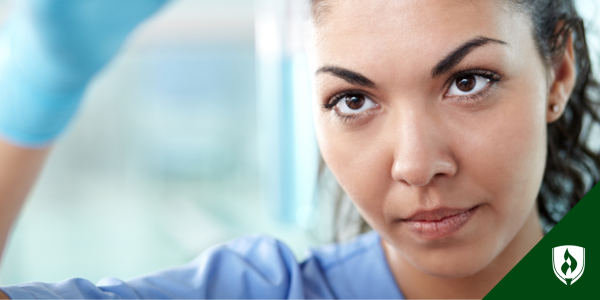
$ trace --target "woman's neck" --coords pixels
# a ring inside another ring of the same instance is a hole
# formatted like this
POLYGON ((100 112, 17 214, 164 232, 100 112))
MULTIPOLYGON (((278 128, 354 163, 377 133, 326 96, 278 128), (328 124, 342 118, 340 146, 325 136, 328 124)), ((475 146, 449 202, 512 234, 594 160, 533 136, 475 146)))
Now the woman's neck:
POLYGON ((522 228, 504 250, 486 267, 476 274, 468 277, 447 279, 431 276, 418 270, 390 245, 382 239, 381 242, 389 265, 397 283, 406 298, 431 298, 480 299, 484 297, 543 237, 539 215, 534 207, 522 228))

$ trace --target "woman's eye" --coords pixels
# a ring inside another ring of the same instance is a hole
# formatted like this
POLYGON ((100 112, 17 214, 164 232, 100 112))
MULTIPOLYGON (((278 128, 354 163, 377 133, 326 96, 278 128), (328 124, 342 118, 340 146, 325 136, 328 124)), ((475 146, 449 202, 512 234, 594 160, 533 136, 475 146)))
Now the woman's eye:
POLYGON ((342 97, 335 106, 336 109, 339 113, 347 115, 356 114, 360 113, 375 107, 375 102, 369 98, 364 95, 360 94, 349 94, 342 97))
POLYGON ((455 79, 449 89, 447 96, 463 96, 468 95, 475 94, 482 90, 490 83, 490 79, 482 76, 474 75, 465 75, 455 79))

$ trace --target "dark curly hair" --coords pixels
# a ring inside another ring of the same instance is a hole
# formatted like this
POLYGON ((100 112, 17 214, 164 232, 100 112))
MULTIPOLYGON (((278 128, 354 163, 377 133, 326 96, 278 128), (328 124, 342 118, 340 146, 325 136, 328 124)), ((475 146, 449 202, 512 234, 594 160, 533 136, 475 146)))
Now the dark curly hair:
MULTIPOLYGON (((600 149, 589 144, 591 134, 600 128, 600 87, 592 73, 589 50, 586 40, 584 24, 576 10, 573 0, 512 0, 516 8, 527 13, 530 17, 535 41, 539 53, 549 67, 564 54, 569 35, 573 38, 577 75, 575 86, 562 116, 556 121, 547 125, 548 140, 546 165, 542 184, 537 199, 537 207, 546 232, 550 230, 600 180, 600 149)), ((360 216, 337 183, 331 185, 332 176, 328 176, 328 170, 322 158, 319 170, 319 185, 322 191, 327 193, 335 199, 334 232, 334 239, 338 241, 369 230, 369 226, 360 216), (323 186, 328 181, 331 186, 323 186)), ((330 9, 326 0, 311 0, 312 15, 314 22, 319 23, 326 11, 330 9)), ((596 136, 600 138, 600 134, 596 131, 596 136)))

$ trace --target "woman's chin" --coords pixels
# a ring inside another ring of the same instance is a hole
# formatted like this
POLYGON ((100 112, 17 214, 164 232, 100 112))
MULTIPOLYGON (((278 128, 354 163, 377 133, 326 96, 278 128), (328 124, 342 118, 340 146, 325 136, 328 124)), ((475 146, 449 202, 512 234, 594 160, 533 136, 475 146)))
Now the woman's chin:
POLYGON ((427 266, 415 266, 422 272, 430 276, 439 278, 448 279, 457 279, 470 277, 475 275, 487 266, 484 263, 480 264, 474 264, 472 263, 468 265, 452 264, 447 264, 427 266))
POLYGON ((417 269, 423 273, 434 277, 450 279, 466 278, 477 274, 490 265, 494 257, 492 249, 485 249, 479 248, 479 251, 471 251, 478 248, 473 247, 470 251, 466 249, 462 250, 458 249, 453 249, 449 251, 439 251, 440 249, 431 253, 423 253, 427 251, 417 251, 418 253, 410 258, 410 263, 417 269))

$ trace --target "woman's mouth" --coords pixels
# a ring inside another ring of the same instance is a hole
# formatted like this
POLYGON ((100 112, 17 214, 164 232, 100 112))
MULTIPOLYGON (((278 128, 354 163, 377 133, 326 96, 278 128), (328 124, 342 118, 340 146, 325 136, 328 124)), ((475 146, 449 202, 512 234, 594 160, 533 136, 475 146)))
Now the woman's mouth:
POLYGON ((410 218, 402 219, 400 220, 405 223, 410 230, 425 240, 434 240, 443 238, 451 235, 456 232, 466 224, 479 206, 466 209, 455 209, 443 208, 426 211, 420 211, 414 214, 410 218))

